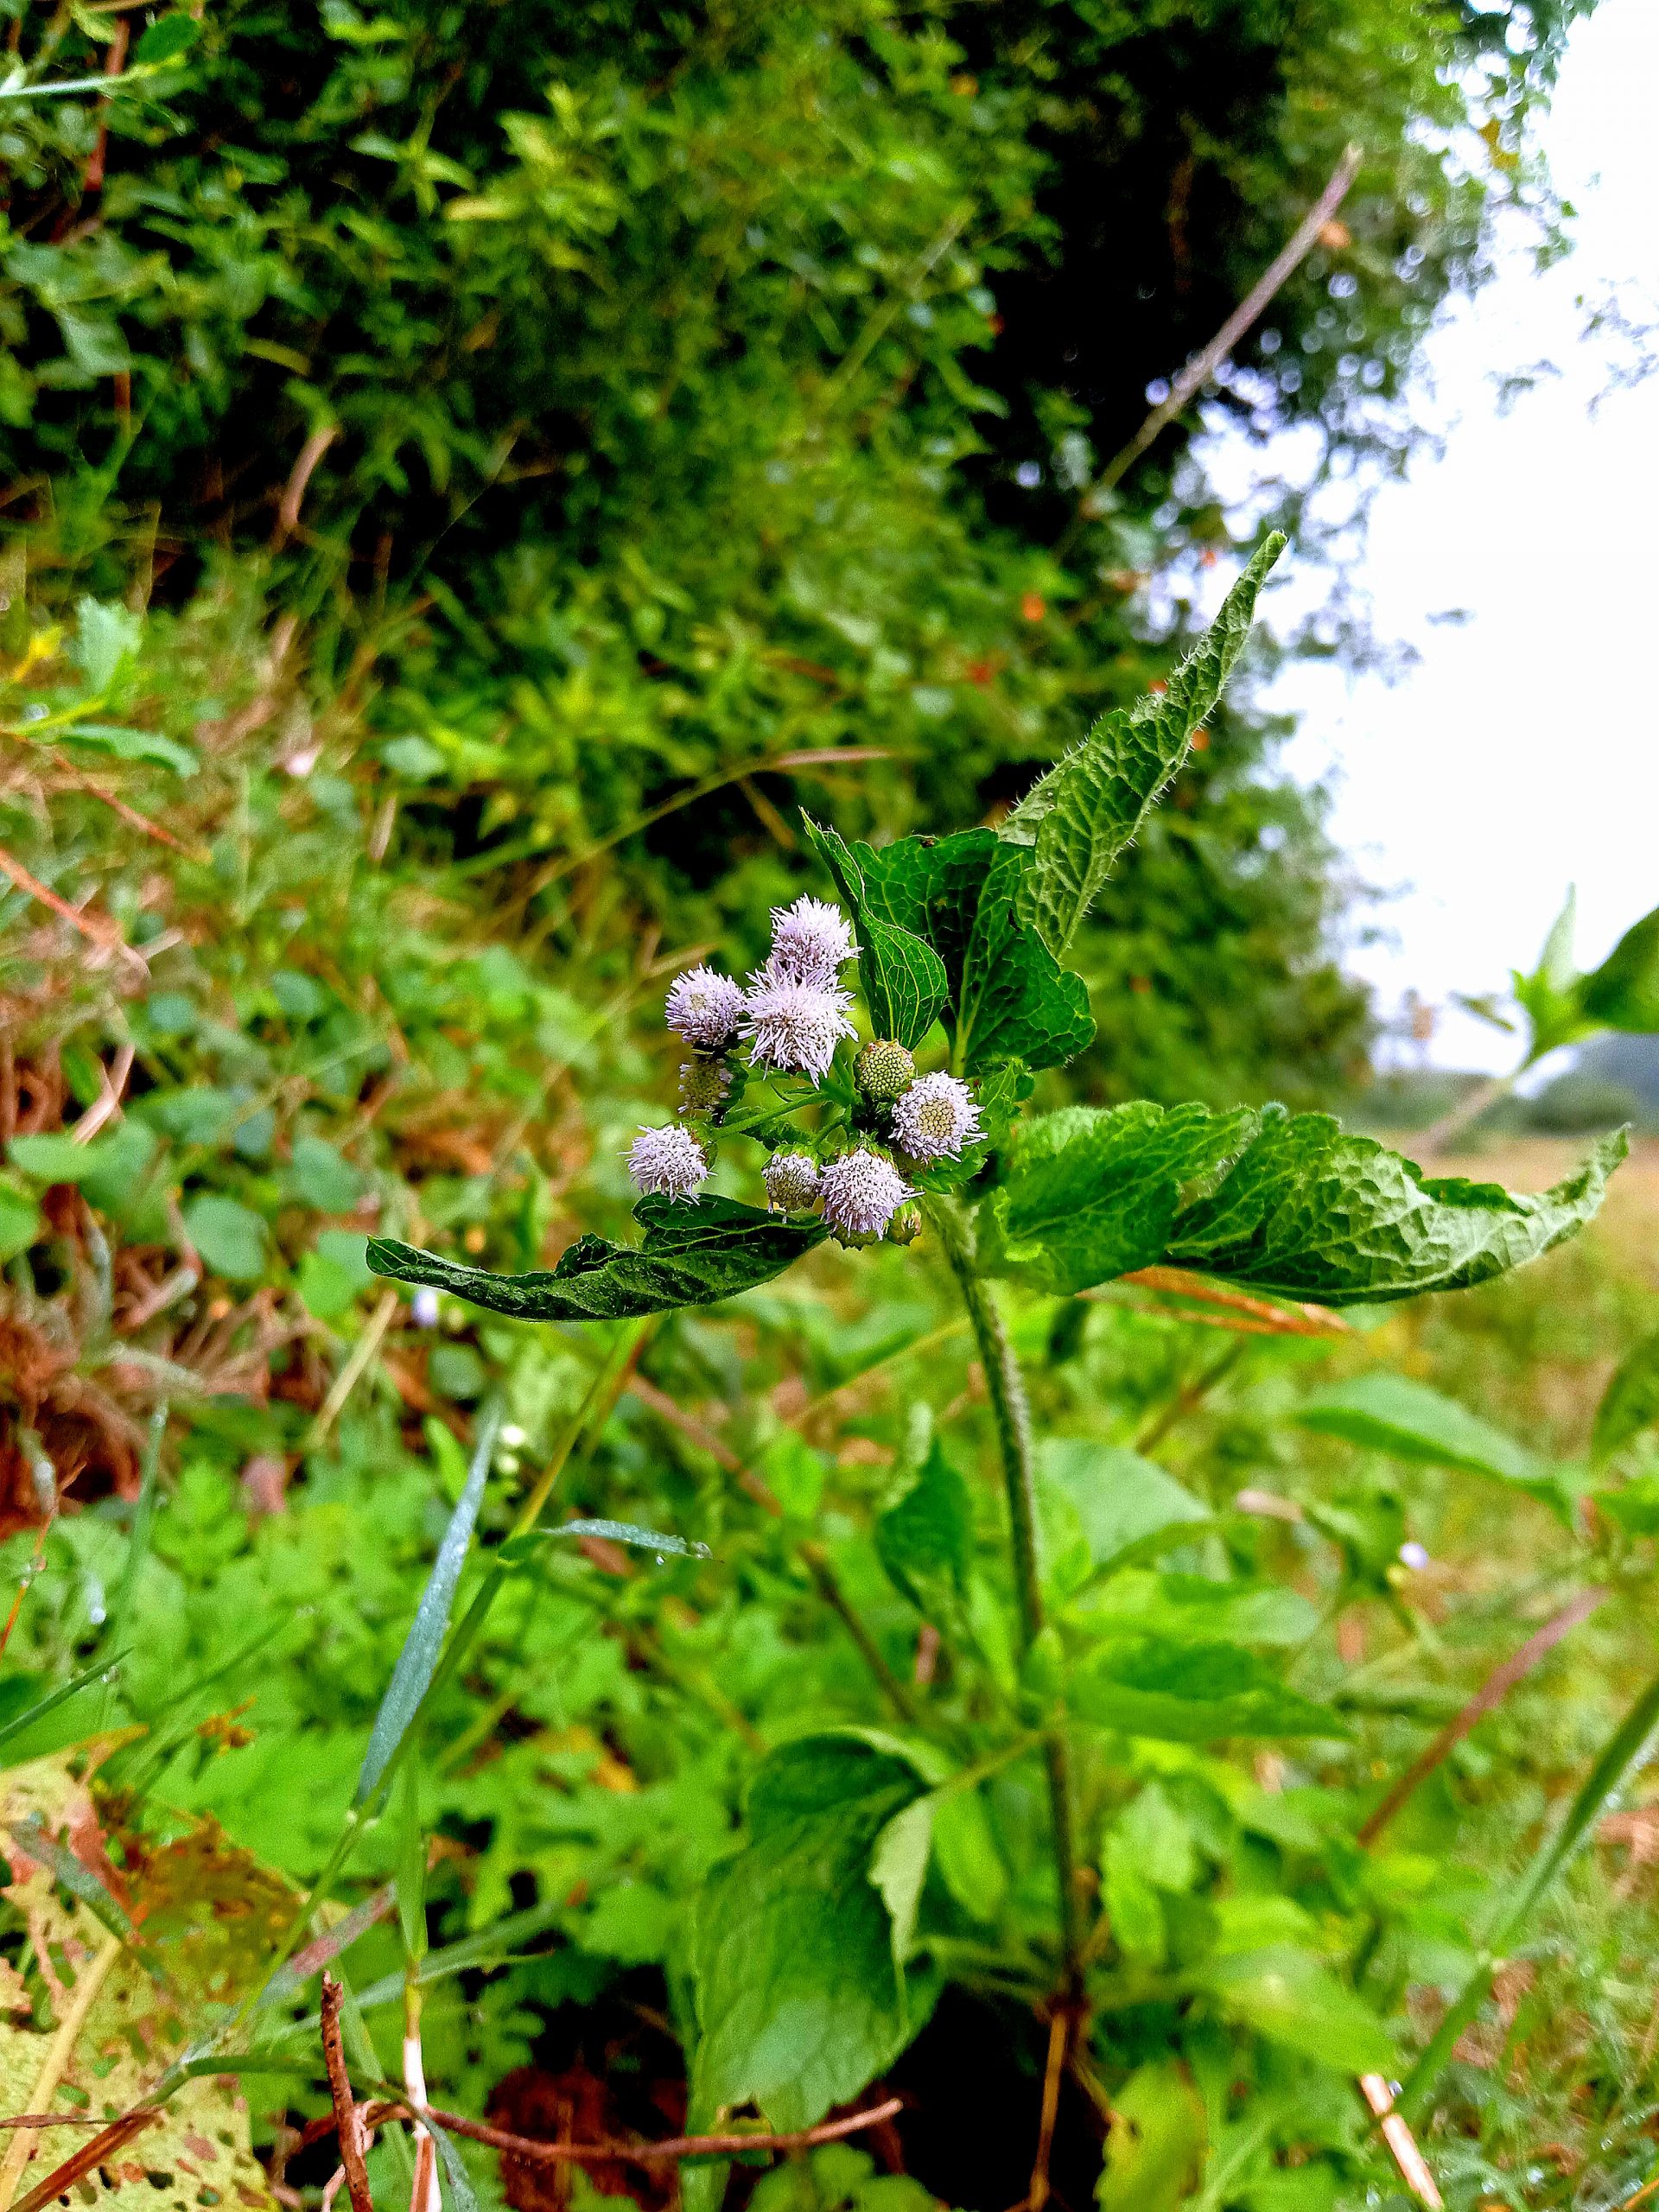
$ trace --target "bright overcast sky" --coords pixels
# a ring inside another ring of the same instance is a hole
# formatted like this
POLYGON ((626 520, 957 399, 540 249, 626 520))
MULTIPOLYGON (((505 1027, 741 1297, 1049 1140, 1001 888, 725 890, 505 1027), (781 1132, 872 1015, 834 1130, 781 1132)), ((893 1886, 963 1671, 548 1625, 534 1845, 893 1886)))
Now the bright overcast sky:
MULTIPOLYGON (((1649 0, 1607 0, 1573 32, 1551 111, 1536 129, 1558 189, 1577 208, 1573 254, 1543 274, 1517 246, 1477 300, 1449 306, 1426 345, 1434 416, 1449 429, 1445 457, 1415 456, 1406 480, 1380 492, 1357 581, 1370 601, 1376 637, 1409 645, 1420 658, 1396 683, 1319 664, 1289 671, 1268 700, 1301 717, 1285 765, 1333 789, 1333 830, 1363 879, 1398 893, 1374 913, 1393 942, 1351 949, 1351 965, 1374 981, 1386 1016, 1412 986, 1430 1001, 1503 987, 1510 965, 1531 966, 1569 881, 1579 885, 1580 963, 1593 965, 1631 920, 1659 901, 1659 714, 1653 671, 1659 639, 1659 376, 1602 399, 1618 347, 1584 337, 1580 297, 1616 289, 1638 320, 1659 313, 1659 233, 1652 98, 1659 76, 1659 9, 1649 0), (1501 414, 1491 379, 1542 359, 1560 368, 1501 414), (1461 608, 1463 622, 1431 620, 1461 608)), ((1455 1010, 1443 1017, 1432 1056, 1443 1065, 1501 1066, 1513 1056, 1507 1040, 1455 1010)))

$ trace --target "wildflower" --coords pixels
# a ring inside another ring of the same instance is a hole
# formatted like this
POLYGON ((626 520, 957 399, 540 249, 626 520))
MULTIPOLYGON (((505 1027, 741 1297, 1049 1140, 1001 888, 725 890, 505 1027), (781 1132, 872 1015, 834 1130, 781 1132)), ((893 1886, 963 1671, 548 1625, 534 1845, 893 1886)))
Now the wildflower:
POLYGON ((731 1072, 720 1058, 699 1056, 680 1066, 678 1111, 683 1115, 713 1114, 721 1107, 731 1083, 731 1072))
POLYGON ((784 980, 769 964, 754 976, 745 1002, 742 1033, 751 1039, 751 1062, 755 1065, 810 1073, 817 1082, 828 1071, 839 1039, 856 1034, 845 1013, 852 995, 833 985, 784 980))
POLYGON ((772 909, 772 944, 766 972, 779 980, 835 988, 841 966, 857 955, 849 925, 838 908, 826 902, 804 895, 788 907, 772 909))
POLYGON ((825 1221, 835 1230, 854 1236, 881 1237, 898 1208, 915 1195, 890 1161, 868 1148, 859 1148, 842 1155, 823 1166, 819 1176, 825 1221))
POLYGON ((1421 1571, 1430 1565, 1430 1555, 1426 1547, 1417 1541, 1408 1540, 1399 1547, 1398 1558, 1402 1565, 1411 1571, 1421 1571))
POLYGON ((972 1092, 964 1082, 940 1071, 923 1077, 912 1084, 893 1108, 893 1126, 895 1141, 908 1158, 926 1163, 944 1157, 959 1158, 963 1144, 978 1140, 983 1135, 972 1092))
POLYGON ((422 1287, 416 1291, 412 1304, 412 1318, 416 1326, 429 1329, 438 1325, 441 1310, 439 1292, 431 1287, 422 1287))
POLYGON ((786 1212, 809 1211, 817 1202, 821 1178, 817 1165, 809 1155, 798 1152, 781 1152, 772 1154, 762 1173, 770 1205, 775 1209, 786 1212))
POLYGON ((663 1195, 673 1200, 695 1201, 696 1192, 709 1175, 709 1159, 696 1135, 682 1124, 658 1128, 643 1127, 626 1154, 629 1170, 635 1185, 643 1193, 663 1195))
POLYGON ((887 1102, 896 1100, 911 1086, 915 1072, 913 1058, 907 1049, 893 1041, 878 1039, 864 1048, 855 1063, 855 1076, 859 1088, 867 1097, 887 1102))
POLYGON ((734 1041, 744 1007, 743 991, 736 981, 702 964, 677 976, 668 991, 664 1009, 667 1026, 688 1043, 706 1051, 719 1051, 734 1041))

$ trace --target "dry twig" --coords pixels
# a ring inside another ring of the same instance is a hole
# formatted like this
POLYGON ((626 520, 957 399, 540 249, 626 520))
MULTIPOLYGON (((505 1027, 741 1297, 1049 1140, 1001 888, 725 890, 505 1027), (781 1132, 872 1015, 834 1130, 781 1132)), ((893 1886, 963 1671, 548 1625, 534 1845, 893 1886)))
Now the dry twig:
POLYGON ((342 1986, 336 1978, 325 1973, 321 1983, 321 2040, 333 2103, 336 2133, 353 2212, 374 2212, 363 2154, 364 2126, 356 2109, 346 2063, 340 2023, 342 1986))

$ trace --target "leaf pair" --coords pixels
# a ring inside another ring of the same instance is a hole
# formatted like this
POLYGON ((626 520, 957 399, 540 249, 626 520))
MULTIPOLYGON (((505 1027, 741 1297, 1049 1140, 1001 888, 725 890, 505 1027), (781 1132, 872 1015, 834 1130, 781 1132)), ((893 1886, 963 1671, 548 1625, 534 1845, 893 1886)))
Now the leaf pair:
POLYGON ((1536 967, 1530 974, 1512 973, 1512 994, 1528 1017, 1530 1031, 1527 1065, 1560 1046, 1580 1041, 1603 1028, 1643 1034, 1659 1032, 1659 906, 1652 910, 1625 932, 1605 961, 1587 975, 1578 971, 1573 953, 1577 891, 1570 890, 1560 914, 1552 926, 1536 967))
POLYGON ((1592 1217, 1627 1142, 1621 1132, 1602 1141, 1576 1173, 1542 1194, 1518 1194, 1462 1178, 1426 1179, 1412 1162, 1319 1115, 1289 1116, 1281 1108, 1219 1114, 1193 1104, 1168 1109, 1141 1102, 1115 1109, 1070 1108, 1027 1125, 1017 1136, 1007 1174, 982 1208, 980 1260, 985 1272, 1017 1277, 1065 1296, 1153 1264, 1171 1263, 1274 1294, 1324 1304, 1385 1301, 1478 1283, 1535 1258, 1592 1217))

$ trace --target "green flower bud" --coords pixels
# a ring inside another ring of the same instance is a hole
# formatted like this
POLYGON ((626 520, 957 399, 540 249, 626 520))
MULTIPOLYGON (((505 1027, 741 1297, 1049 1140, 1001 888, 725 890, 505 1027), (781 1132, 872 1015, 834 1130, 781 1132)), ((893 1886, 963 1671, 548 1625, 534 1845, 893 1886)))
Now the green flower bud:
POLYGON ((855 1075, 859 1090, 869 1099, 889 1103, 901 1096, 915 1077, 914 1058, 907 1049, 893 1041, 878 1039, 863 1049, 855 1062, 855 1075))
POLYGON ((679 1072, 679 1112, 683 1115, 708 1115, 717 1111, 722 1106, 731 1082, 730 1071, 721 1058, 700 1056, 682 1065, 679 1072))
POLYGON ((906 1204, 899 1208, 889 1223, 887 1233, 888 1241, 899 1246, 907 1246, 915 1242, 922 1231, 923 1221, 919 1208, 913 1204, 906 1204))

